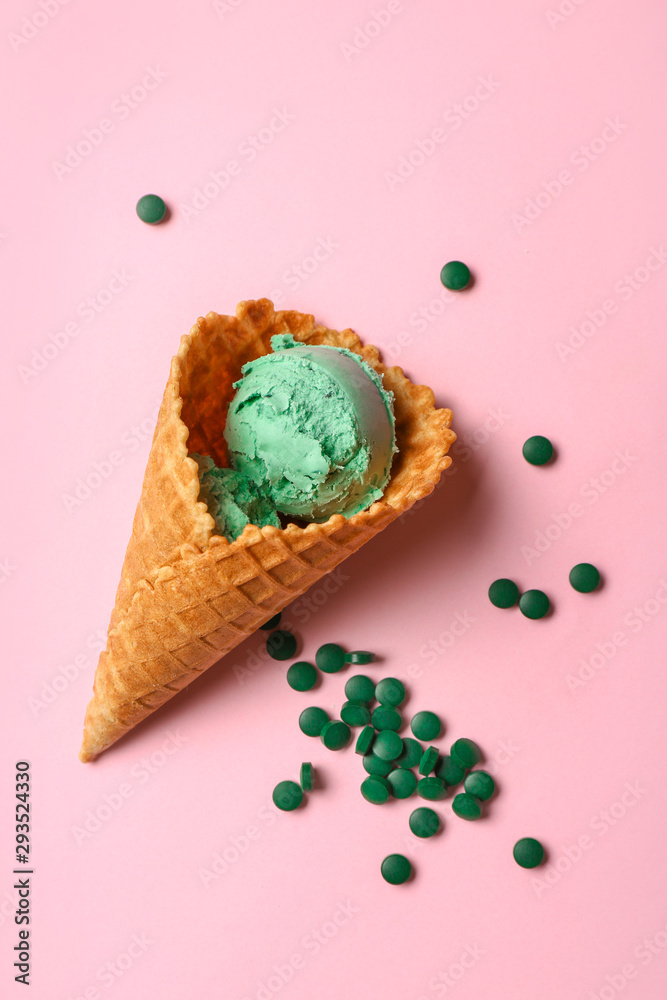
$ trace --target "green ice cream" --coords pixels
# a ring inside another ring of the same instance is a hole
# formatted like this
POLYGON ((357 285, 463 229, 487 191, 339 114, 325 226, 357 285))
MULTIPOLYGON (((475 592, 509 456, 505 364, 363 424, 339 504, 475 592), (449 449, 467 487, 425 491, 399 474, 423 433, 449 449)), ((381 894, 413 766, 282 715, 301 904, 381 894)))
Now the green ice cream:
POLYGON ((383 495, 396 449, 392 393, 385 390, 378 374, 363 359, 343 348, 298 344, 290 334, 271 337, 272 352, 244 365, 242 379, 234 384, 237 391, 228 410, 225 434, 233 467, 253 482, 280 512, 310 521, 323 521, 336 512, 348 517, 364 509, 383 495))
POLYGON ((262 494, 256 485, 239 472, 232 469, 217 467, 210 457, 191 454, 199 466, 200 491, 199 499, 207 504, 209 511, 216 523, 216 531, 231 541, 238 537, 248 522, 261 527, 268 525, 281 526, 274 506, 268 498, 262 494))

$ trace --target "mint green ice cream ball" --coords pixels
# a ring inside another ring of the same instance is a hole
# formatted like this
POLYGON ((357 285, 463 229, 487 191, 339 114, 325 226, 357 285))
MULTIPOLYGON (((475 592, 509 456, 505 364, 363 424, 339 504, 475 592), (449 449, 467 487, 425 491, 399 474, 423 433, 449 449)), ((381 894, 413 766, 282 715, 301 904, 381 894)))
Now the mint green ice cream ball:
POLYGON ((290 334, 272 337, 273 352, 245 364, 228 412, 225 433, 232 466, 257 485, 261 493, 267 496, 278 511, 304 520, 323 522, 336 512, 348 517, 380 498, 389 478, 392 460, 396 451, 393 394, 385 390, 378 374, 358 356, 343 348, 298 344, 290 334))

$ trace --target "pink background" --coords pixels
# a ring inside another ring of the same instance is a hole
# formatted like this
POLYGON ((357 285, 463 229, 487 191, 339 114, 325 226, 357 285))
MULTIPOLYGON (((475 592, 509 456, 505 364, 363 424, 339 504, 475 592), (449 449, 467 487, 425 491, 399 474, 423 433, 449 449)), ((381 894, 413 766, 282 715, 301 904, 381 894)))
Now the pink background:
POLYGON ((0 253, 4 347, 1 387, 6 433, 0 585, 5 659, 2 732, 0 927, 2 996, 25 995, 13 981, 13 762, 28 757, 34 772, 33 986, 35 1000, 390 997, 400 1000, 664 998, 666 988, 664 639, 667 595, 664 538, 665 300, 665 6, 657 0, 515 0, 511 4, 404 0, 360 34, 385 1, 244 0, 183 3, 42 0, 5 0, 0 17, 3 159, 0 253), (272 294, 282 306, 311 312, 333 327, 351 326, 455 411, 455 470, 434 496, 353 558, 289 614, 307 659, 324 640, 376 651, 381 658, 367 673, 409 677, 410 711, 433 707, 447 722, 444 745, 463 735, 479 741, 501 789, 481 823, 464 823, 442 802, 444 830, 433 842, 413 843, 406 824, 416 799, 373 808, 360 797, 361 766, 352 749, 334 755, 299 732, 296 717, 307 703, 339 710, 345 675, 334 676, 309 696, 290 690, 283 665, 260 657, 264 636, 257 635, 93 766, 77 762, 82 720, 141 484, 155 412, 179 338, 201 313, 233 311, 238 299, 272 294), (555 614, 540 623, 491 607, 485 592, 491 580, 506 575, 551 594, 555 614), (301 760, 313 761, 322 784, 299 813, 277 815, 268 805, 275 782, 297 776, 301 760), (525 834, 543 839, 550 864, 531 874, 512 862, 512 843, 525 834), (381 858, 397 850, 413 859, 417 877, 404 887, 388 887, 378 874, 381 858), (568 585, 569 568, 583 559, 599 564, 606 582, 599 594, 579 596, 568 585), (469 262, 477 280, 466 294, 444 294, 438 271, 452 257, 469 262), (534 432, 552 437, 559 460, 543 470, 525 464, 520 445, 534 432), (173 208, 169 224, 148 228, 133 213, 138 196, 160 193, 173 208), (97 465, 108 473, 79 505, 67 499, 97 465), (225 189, 195 194, 233 159, 239 165, 225 189), (244 141, 273 126, 252 160, 244 141))

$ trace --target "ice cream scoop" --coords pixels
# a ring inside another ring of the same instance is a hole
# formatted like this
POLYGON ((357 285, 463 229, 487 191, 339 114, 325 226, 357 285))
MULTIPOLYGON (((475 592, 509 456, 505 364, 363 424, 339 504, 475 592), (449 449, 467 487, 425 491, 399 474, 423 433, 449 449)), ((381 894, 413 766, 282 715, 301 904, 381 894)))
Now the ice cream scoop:
POLYGON ((231 541, 237 538, 249 522, 260 527, 268 525, 281 526, 274 506, 268 497, 263 495, 255 484, 241 473, 232 469, 217 467, 209 457, 192 454, 199 467, 200 490, 199 499, 205 502, 216 523, 216 532, 231 541))
POLYGON ((311 521, 325 522, 334 512, 350 517, 381 497, 389 477, 396 444, 392 393, 384 389, 380 376, 362 358, 344 348, 300 344, 289 334, 272 336, 272 352, 245 364, 228 411, 225 432, 232 466, 256 484, 262 494, 268 496, 278 512, 311 521))

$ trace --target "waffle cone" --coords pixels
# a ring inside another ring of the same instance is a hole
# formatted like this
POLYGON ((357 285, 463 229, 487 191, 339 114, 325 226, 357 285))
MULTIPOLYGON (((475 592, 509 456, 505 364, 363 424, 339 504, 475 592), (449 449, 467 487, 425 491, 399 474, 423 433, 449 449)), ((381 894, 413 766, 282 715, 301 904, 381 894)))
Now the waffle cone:
POLYGON ((108 631, 106 650, 99 656, 92 697, 86 712, 80 760, 89 762, 190 683, 264 623, 425 495, 429 494, 451 460, 446 454, 456 435, 450 430, 451 411, 435 408, 432 390, 409 382, 399 367, 383 367, 375 347, 363 345, 351 330, 337 332, 315 324, 312 316, 294 312, 275 312, 269 299, 239 303, 235 318, 211 313, 197 321, 189 335, 183 336, 166 385, 108 631), (324 523, 280 528, 249 525, 232 543, 215 534, 215 523, 199 496, 198 467, 187 451, 211 456, 218 466, 228 465, 223 433, 227 409, 243 364, 270 351, 270 337, 277 333, 291 333, 298 341, 344 347, 358 354, 384 377, 384 386, 394 392, 398 452, 382 499, 347 519, 335 514, 324 523))

